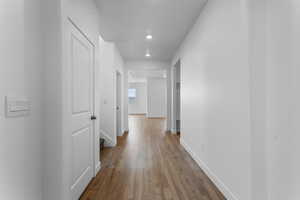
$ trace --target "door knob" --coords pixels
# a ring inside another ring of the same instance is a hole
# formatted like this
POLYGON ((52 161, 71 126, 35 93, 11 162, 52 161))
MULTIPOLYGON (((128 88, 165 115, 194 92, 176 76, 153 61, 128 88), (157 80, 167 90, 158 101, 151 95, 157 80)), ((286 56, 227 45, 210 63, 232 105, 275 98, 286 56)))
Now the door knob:
POLYGON ((92 117, 91 115, 91 120, 96 120, 97 118, 97 117, 93 115, 92 117))

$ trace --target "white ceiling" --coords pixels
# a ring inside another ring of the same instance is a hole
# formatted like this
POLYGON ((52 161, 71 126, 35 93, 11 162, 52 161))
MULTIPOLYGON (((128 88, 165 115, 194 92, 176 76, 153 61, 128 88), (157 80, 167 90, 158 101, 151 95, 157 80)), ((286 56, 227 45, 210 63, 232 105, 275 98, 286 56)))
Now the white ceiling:
POLYGON ((96 0, 100 11, 100 24, 102 37, 106 40, 115 42, 125 60, 138 60, 145 59, 145 54, 148 48, 153 60, 170 61, 173 55, 198 16, 205 1, 207 0, 96 0), (148 34, 153 35, 153 41, 147 41, 144 37, 148 34))
POLYGON ((146 82, 147 78, 166 78, 167 74, 165 70, 132 70, 128 71, 128 82, 146 82))

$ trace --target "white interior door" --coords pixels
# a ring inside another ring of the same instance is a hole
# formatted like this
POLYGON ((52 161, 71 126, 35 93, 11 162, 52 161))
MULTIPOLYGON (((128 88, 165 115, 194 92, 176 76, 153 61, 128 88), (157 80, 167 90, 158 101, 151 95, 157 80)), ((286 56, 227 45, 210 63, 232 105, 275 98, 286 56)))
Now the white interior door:
POLYGON ((116 97, 117 101, 116 101, 117 106, 116 110, 117 122, 117 135, 120 136, 122 135, 122 129, 121 125, 122 121, 121 104, 122 100, 121 102, 121 91, 122 93, 121 86, 121 74, 118 72, 117 72, 116 87, 117 85, 116 90, 116 97))
POLYGON ((68 45, 69 55, 69 66, 70 81, 69 79, 70 88, 67 89, 70 90, 68 95, 70 112, 68 116, 70 117, 69 141, 71 158, 70 159, 70 168, 69 170, 71 182, 70 186, 71 194, 73 200, 78 200, 81 195, 93 177, 93 143, 94 127, 93 123, 94 101, 94 49, 94 45, 86 38, 84 34, 71 23, 70 24, 69 41, 68 45))

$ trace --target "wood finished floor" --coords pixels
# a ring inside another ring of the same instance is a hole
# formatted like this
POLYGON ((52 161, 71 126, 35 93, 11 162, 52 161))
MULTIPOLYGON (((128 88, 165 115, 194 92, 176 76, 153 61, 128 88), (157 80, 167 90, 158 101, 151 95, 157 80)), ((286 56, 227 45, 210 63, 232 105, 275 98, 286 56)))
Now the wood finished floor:
POLYGON ((137 115, 129 117, 129 125, 130 133, 118 138, 118 145, 114 148, 106 148, 101 154, 102 169, 94 180, 90 184, 81 198, 81 200, 225 200, 224 196, 222 195, 184 149, 179 145, 179 136, 171 134, 165 133, 165 119, 148 119, 143 116, 137 115))

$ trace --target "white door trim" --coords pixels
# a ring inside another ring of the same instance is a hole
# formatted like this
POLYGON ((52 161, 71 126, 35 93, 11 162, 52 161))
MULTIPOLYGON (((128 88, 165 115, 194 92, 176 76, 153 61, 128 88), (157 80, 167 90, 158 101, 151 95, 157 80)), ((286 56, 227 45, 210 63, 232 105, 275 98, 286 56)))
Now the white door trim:
POLYGON ((123 115, 122 117, 123 111, 122 113, 123 105, 123 90, 122 86, 123 78, 123 74, 118 70, 116 70, 114 74, 115 78, 115 83, 114 92, 115 96, 114 101, 114 110, 115 115, 114 120, 115 120, 114 124, 115 130, 116 140, 117 142, 118 132, 118 125, 117 127, 118 120, 117 109, 116 109, 118 105, 117 106, 118 98, 117 92, 118 84, 118 74, 120 77, 120 83, 119 87, 120 93, 120 111, 119 111, 121 116, 120 117, 120 130, 122 135, 123 129, 123 125, 122 127, 123 121, 123 115))

